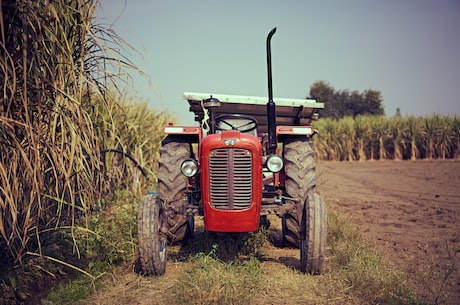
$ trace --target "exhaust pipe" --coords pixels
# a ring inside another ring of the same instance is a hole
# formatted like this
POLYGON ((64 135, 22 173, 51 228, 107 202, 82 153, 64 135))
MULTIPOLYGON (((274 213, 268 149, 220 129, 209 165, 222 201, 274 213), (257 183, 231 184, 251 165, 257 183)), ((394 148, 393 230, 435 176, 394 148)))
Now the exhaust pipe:
POLYGON ((275 104, 273 100, 272 75, 271 58, 271 44, 270 46, 272 36, 276 33, 276 27, 269 32, 266 41, 267 62, 268 84, 268 95, 269 99, 267 105, 267 114, 268 136, 268 154, 275 154, 277 146, 276 139, 276 109, 275 104))

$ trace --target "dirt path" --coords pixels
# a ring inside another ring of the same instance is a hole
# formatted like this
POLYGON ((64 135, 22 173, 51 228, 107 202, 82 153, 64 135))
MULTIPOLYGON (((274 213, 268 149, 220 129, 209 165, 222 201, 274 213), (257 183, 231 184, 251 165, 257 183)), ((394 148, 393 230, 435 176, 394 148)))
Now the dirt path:
POLYGON ((408 274, 412 286, 427 300, 436 304, 458 304, 460 297, 460 161, 406 161, 402 162, 392 161, 374 162, 320 162, 317 166, 319 192, 325 197, 329 209, 337 210, 358 225, 361 229, 366 239, 403 271, 408 274))

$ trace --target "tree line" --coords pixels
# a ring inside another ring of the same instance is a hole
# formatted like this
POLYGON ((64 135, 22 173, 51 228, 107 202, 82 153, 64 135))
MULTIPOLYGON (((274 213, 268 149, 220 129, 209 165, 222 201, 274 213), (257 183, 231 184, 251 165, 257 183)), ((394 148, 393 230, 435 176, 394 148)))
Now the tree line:
POLYGON ((359 115, 384 115, 383 98, 380 91, 368 89, 363 92, 344 90, 335 90, 329 83, 322 81, 316 81, 310 88, 310 98, 316 99, 317 101, 325 103, 325 108, 319 111, 320 116, 338 119, 348 116, 350 116, 354 118, 359 115))

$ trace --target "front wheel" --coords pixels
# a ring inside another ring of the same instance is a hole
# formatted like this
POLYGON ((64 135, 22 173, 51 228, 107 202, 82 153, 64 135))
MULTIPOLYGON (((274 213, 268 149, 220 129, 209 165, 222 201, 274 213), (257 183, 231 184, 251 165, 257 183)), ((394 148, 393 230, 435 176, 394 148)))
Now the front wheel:
POLYGON ((161 221, 161 203, 155 194, 147 194, 142 200, 139 206, 138 217, 138 235, 139 257, 139 273, 147 275, 163 275, 165 271, 166 267, 167 254, 166 249, 167 244, 166 237, 162 237, 160 233, 161 221))
POLYGON ((315 193, 310 193, 304 204, 301 222, 300 257, 300 268, 302 272, 306 272, 312 274, 319 274, 322 272, 324 261, 326 254, 327 220, 327 211, 325 203, 322 197, 315 193))

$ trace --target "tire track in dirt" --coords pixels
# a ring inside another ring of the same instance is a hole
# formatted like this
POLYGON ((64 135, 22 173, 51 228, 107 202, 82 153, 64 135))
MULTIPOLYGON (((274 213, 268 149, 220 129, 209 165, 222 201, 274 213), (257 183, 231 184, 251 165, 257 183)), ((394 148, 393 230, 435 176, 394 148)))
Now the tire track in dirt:
POLYGON ((318 184, 319 192, 325 196, 329 208, 337 211, 349 218, 360 227, 366 240, 375 247, 401 270, 405 272, 419 295, 433 303, 456 304, 460 298, 460 172, 460 161, 417 161, 333 162, 319 162, 317 166, 318 184))

